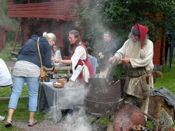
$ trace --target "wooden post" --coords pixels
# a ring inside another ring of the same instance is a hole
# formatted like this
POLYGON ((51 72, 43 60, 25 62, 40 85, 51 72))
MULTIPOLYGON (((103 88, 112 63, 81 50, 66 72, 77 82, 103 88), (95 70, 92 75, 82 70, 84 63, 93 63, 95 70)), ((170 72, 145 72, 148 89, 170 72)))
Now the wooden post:
POLYGON ((21 18, 19 18, 19 22, 18 29, 17 31, 15 40, 13 48, 13 53, 15 49, 15 48, 18 35, 21 22, 21 18))

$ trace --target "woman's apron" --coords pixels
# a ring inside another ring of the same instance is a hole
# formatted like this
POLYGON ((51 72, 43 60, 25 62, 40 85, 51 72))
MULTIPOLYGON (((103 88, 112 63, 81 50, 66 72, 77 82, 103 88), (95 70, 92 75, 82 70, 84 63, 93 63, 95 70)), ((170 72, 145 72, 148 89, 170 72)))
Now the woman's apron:
MULTIPOLYGON (((86 47, 82 44, 77 45, 80 46, 84 47, 85 51, 86 49, 87 56, 85 60, 80 60, 82 59, 79 60, 76 66, 81 65, 83 66, 83 61, 88 68, 90 74, 90 78, 94 78, 93 68, 90 62, 88 57, 88 53, 86 47)), ((78 79, 82 85, 83 84, 84 84, 83 69, 80 74, 80 77, 78 79)))

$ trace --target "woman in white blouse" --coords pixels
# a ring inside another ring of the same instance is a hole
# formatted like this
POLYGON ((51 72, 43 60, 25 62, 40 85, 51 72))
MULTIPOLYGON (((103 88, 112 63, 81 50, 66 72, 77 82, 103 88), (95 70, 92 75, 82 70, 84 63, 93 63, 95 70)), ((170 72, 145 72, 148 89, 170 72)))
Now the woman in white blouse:
POLYGON ((84 66, 83 70, 80 75, 79 79, 82 84, 84 84, 84 81, 88 83, 88 78, 94 78, 93 69, 91 64, 88 58, 88 55, 86 47, 82 44, 80 37, 79 32, 75 30, 71 30, 69 33, 69 37, 68 38, 70 43, 69 48, 69 52, 70 52, 72 57, 71 58, 70 60, 66 60, 54 59, 52 56, 52 60, 56 63, 71 64, 72 64, 72 68, 73 72, 74 72, 77 66, 80 65, 84 66))

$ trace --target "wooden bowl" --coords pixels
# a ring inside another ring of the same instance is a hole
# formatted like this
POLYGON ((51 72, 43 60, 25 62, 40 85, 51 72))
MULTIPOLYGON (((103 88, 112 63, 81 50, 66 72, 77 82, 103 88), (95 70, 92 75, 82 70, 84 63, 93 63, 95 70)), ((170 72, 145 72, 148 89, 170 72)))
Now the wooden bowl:
POLYGON ((58 78, 57 81, 59 83, 61 83, 64 88, 65 83, 66 85, 67 79, 65 78, 58 78))
POLYGON ((56 88, 62 88, 63 86, 63 84, 61 84, 63 83, 53 82, 53 86, 56 88))

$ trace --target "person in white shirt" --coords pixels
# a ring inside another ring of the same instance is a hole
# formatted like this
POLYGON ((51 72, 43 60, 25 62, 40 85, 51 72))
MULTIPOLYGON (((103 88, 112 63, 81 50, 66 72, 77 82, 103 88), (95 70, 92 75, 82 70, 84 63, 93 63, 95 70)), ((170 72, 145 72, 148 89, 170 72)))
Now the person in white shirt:
POLYGON ((137 106, 140 110, 146 114, 148 113, 148 109, 150 92, 153 88, 153 77, 152 72, 154 67, 153 60, 153 43, 152 41, 148 39, 148 35, 147 34, 149 30, 148 28, 144 26, 137 23, 133 26, 129 35, 128 40, 126 40, 124 44, 114 55, 114 56, 109 59, 110 62, 114 63, 119 64, 123 63, 123 67, 125 71, 127 74, 124 89, 124 93, 125 93, 124 97, 125 103, 128 103, 137 106))
POLYGON ((0 58, 0 86, 7 86, 12 84, 12 80, 11 75, 6 65, 6 64, 3 59, 0 58))
MULTIPOLYGON (((54 52, 54 59, 58 59, 62 60, 61 47, 60 47, 56 45, 53 46, 54 52)), ((55 63, 54 61, 54 63, 56 66, 60 64, 61 63, 55 63)))
MULTIPOLYGON (((12 84, 12 80, 11 75, 3 59, 0 58, 0 86, 5 87, 3 86, 8 86, 12 84)), ((5 118, 5 116, 1 116, 0 114, 0 121, 4 120, 5 118)))

